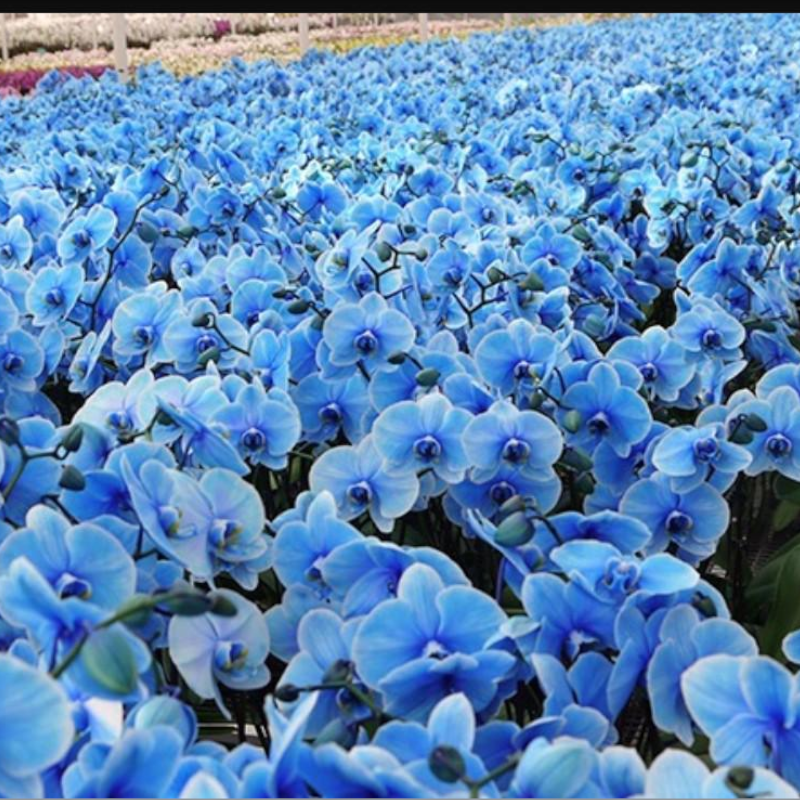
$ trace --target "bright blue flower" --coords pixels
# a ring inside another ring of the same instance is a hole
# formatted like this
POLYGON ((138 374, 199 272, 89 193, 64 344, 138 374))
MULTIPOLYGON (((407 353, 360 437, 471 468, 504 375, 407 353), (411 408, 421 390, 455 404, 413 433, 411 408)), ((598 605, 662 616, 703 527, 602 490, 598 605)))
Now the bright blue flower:
POLYGON ((744 764, 756 767, 769 767, 796 786, 800 781, 800 722, 797 718, 795 677, 783 666, 765 657, 738 657, 727 655, 713 655, 699 660, 683 674, 681 685, 685 702, 694 721, 711 740, 710 756, 719 764, 744 764))
POLYGON ((625 457, 629 455, 632 446, 643 440, 651 428, 652 418, 646 402, 630 387, 622 383, 616 370, 608 364, 600 363, 592 367, 584 381, 577 382, 568 388, 562 400, 562 407, 569 412, 575 411, 579 417, 577 428, 567 441, 591 452, 603 441, 607 442, 619 456, 625 457))
POLYGON ((347 367, 361 363, 369 371, 386 365, 387 358, 395 353, 407 351, 414 342, 415 332, 409 319, 395 309, 390 308, 382 296, 373 293, 365 296, 358 304, 340 304, 327 319, 323 327, 323 340, 330 349, 330 361, 334 366, 347 367))
MULTIPOLYGON (((304 615, 298 627, 297 638, 300 651, 291 660, 281 678, 279 686, 289 685, 298 687, 315 686, 324 683, 330 670, 334 668, 344 668, 351 664, 351 643, 356 630, 354 623, 345 624, 340 617, 327 609, 315 609, 304 615)), ((343 716, 349 723, 357 723, 362 715, 358 713, 358 704, 348 704, 342 696, 347 690, 321 692, 307 723, 307 731, 310 736, 316 736, 331 722, 343 716)), ((289 706, 295 709, 299 703, 295 702, 289 706)))
POLYGON ((32 391, 35 387, 35 379, 39 377, 44 366, 44 354, 39 344, 33 336, 21 329, 15 329, 8 333, 0 336, 0 389, 16 388, 22 391, 32 391))
POLYGON ((421 797, 427 795, 426 787, 415 780, 396 758, 383 749, 370 745, 358 745, 347 751, 337 744, 327 743, 313 749, 308 764, 309 775, 308 782, 320 796, 341 797, 421 797))
POLYGON ((515 320, 505 329, 493 331, 483 338, 475 351, 475 360, 481 375, 491 387, 498 389, 504 396, 510 394, 517 388, 528 390, 532 389, 538 381, 544 381, 549 377, 558 360, 558 343, 549 332, 540 332, 525 320, 515 320))
POLYGON ((374 447, 385 459, 393 472, 417 472, 430 469, 438 478, 454 484, 463 478, 469 462, 464 449, 463 439, 466 426, 472 418, 468 411, 455 407, 441 394, 429 394, 416 401, 401 402, 383 411, 373 425, 374 447))
POLYGON ((236 614, 232 617, 217 616, 212 613, 190 617, 175 616, 169 623, 169 650, 172 660, 194 693, 205 699, 214 699, 220 710, 226 717, 230 716, 218 684, 237 690, 253 689, 265 686, 269 680, 269 672, 265 664, 269 649, 269 631, 263 616, 257 607, 235 592, 223 589, 218 592, 236 607, 236 614))
POLYGON ((606 542, 587 540, 573 540, 554 549, 550 554, 552 561, 575 583, 581 586, 600 602, 621 605, 627 598, 640 592, 647 594, 669 595, 694 587, 699 577, 693 568, 672 556, 662 553, 642 559, 629 555, 624 555, 612 545, 606 542))
POLYGON ((37 506, 27 514, 26 527, 15 531, 0 544, 0 571, 6 572, 16 558, 25 557, 36 568, 61 598, 72 597, 86 600, 111 612, 134 593, 136 577, 134 563, 123 547, 112 535, 96 525, 90 524, 71 526, 62 515, 44 506, 37 506))
POLYGON ((67 319, 73 309, 80 295, 84 282, 84 271, 76 264, 59 269, 55 267, 46 267, 38 272, 26 296, 28 310, 33 316, 34 325, 42 326, 67 319))
POLYGON ((150 286, 147 290, 133 295, 122 302, 115 311, 112 319, 113 343, 114 352, 124 360, 144 355, 144 366, 149 366, 170 361, 171 357, 164 343, 164 335, 168 326, 180 309, 181 303, 180 294, 174 290, 167 290, 163 283, 158 282, 150 286))
POLYGON ((0 684, 3 688, 0 704, 0 793, 8 797, 27 797, 42 796, 43 789, 41 779, 42 773, 65 756, 73 740, 74 729, 67 697, 60 685, 46 674, 9 655, 0 654, 0 684))
POLYGON ((270 330, 262 330, 254 337, 250 353, 254 370, 263 386, 268 389, 275 388, 287 391, 289 382, 289 364, 291 349, 289 337, 285 333, 277 334, 270 330))
POLYGON ((304 439, 317 443, 334 440, 341 430, 350 442, 357 442, 363 432, 366 416, 370 408, 369 399, 365 391, 365 381, 359 373, 346 380, 334 382, 324 380, 317 374, 312 374, 302 380, 292 394, 302 422, 304 439))
POLYGON ((597 764, 598 754, 588 743, 579 739, 564 737, 550 743, 544 738, 535 739, 526 749, 515 771, 511 786, 511 794, 516 797, 581 797, 593 792, 597 789, 592 784, 592 776, 597 764))
POLYGON ((150 729, 127 731, 112 747, 92 744, 87 746, 76 761, 66 771, 63 778, 64 797, 134 797, 161 796, 167 791, 171 780, 175 776, 183 750, 183 744, 178 734, 168 726, 157 726, 150 729))
POLYGON ((101 206, 94 206, 86 215, 75 219, 63 231, 58 241, 58 255, 66 264, 79 263, 95 253, 107 244, 113 235, 117 222, 116 217, 112 211, 101 206))
POLYGON ((446 585, 466 584, 467 580, 460 568, 443 553, 431 547, 417 547, 404 549, 391 543, 376 540, 372 537, 359 537, 337 547, 321 562, 319 567, 324 583, 342 599, 341 613, 346 618, 367 614, 382 602, 396 596, 400 580, 405 571, 416 563, 423 563, 435 570, 446 585))
POLYGON ((647 549, 652 552, 665 549, 670 542, 677 544, 681 555, 692 561, 700 560, 713 553, 717 541, 727 529, 730 516, 728 505, 718 490, 708 484, 701 484, 685 493, 672 490, 670 478, 660 472, 632 485, 624 495, 620 504, 620 512, 645 522, 653 537, 647 549))
POLYGON ((439 576, 429 567, 419 564, 406 571, 400 581, 397 598, 380 604, 363 622, 353 643, 353 657, 359 675, 364 682, 383 695, 388 713, 418 720, 426 719, 431 709, 446 695, 455 691, 463 692, 479 713, 494 700, 498 684, 513 665, 513 658, 506 652, 484 649, 487 641, 505 619, 505 614, 493 600, 482 593, 465 586, 446 587, 439 576))
POLYGON ((653 465, 662 473, 670 478, 672 488, 679 493, 686 493, 713 477, 715 486, 724 490, 732 483, 738 473, 748 467, 753 457, 741 446, 728 441, 725 437, 725 426, 719 422, 700 427, 684 426, 671 429, 658 441, 652 454, 653 465))
POLYGON ((755 475, 767 471, 775 470, 794 480, 800 480, 800 397, 794 389, 787 386, 774 389, 765 400, 753 400, 740 404, 732 411, 727 424, 730 430, 742 424, 739 420, 753 413, 764 422, 767 428, 762 431, 754 431, 752 441, 743 445, 752 456, 752 461, 744 470, 747 475, 755 475))
POLYGON ((214 422, 222 427, 225 434, 238 450, 241 456, 253 464, 263 464, 271 469, 278 470, 285 468, 289 451, 297 444, 300 436, 300 420, 296 408, 287 395, 276 389, 267 393, 261 383, 257 382, 243 387, 236 397, 236 401, 220 409, 214 416, 214 422))
POLYGON ((313 463, 309 477, 312 492, 329 492, 333 495, 340 515, 345 519, 354 519, 367 511, 379 530, 386 532, 392 531, 395 520, 408 512, 413 506, 419 496, 419 483, 414 471, 406 471, 400 474, 389 473, 384 465, 384 460, 376 445, 375 436, 367 436, 356 446, 339 446, 326 451, 313 463))
POLYGON ((542 481, 553 476, 553 465, 559 458, 563 445, 562 436, 557 426, 547 417, 535 411, 520 411, 509 401, 498 401, 485 413, 475 417, 469 422, 463 434, 464 448, 471 464, 475 467, 472 477, 478 483, 495 476, 503 464, 517 468, 527 477, 542 481))
POLYGON ((13 269, 24 268, 29 260, 33 250, 33 239, 27 230, 22 216, 17 215, 4 225, 0 225, 0 268, 13 269))
POLYGON ((668 749, 657 756, 648 770, 643 798, 679 798, 694 799, 729 798, 733 800, 745 792, 754 797, 792 798, 798 796, 795 789, 772 772, 759 767, 751 768, 719 767, 712 773, 700 758, 684 751, 668 749))
POLYGON ((572 581, 566 582, 551 574, 532 574, 525 578, 521 594, 524 608, 536 626, 533 648, 534 652, 550 654, 560 658, 562 654, 574 658, 582 643, 612 644, 613 639, 613 627, 617 610, 614 605, 598 602, 597 598, 572 581))
POLYGON ((474 712, 467 698, 462 693, 456 693, 439 702, 431 712, 427 726, 414 722, 392 721, 383 726, 376 735, 373 744, 389 752, 408 768, 409 772, 433 792, 444 795, 452 793, 454 786, 438 779, 430 769, 430 758, 437 747, 453 748, 464 761, 466 778, 474 782, 485 777, 487 770, 482 762, 473 752, 476 729, 474 712))
POLYGON ((671 338, 663 328, 656 326, 645 329, 640 337, 626 337, 615 343, 608 352, 608 358, 626 361, 635 365, 641 374, 646 390, 653 396, 668 402, 677 400, 680 390, 688 384, 694 373, 694 367, 687 359, 685 350, 678 342, 671 338))
POLYGON ((702 620, 697 611, 689 606, 681 605, 667 612, 660 626, 658 634, 659 642, 654 649, 647 671, 647 686, 654 723, 661 729, 675 734, 687 745, 691 745, 694 739, 691 721, 681 689, 681 677, 688 668, 699 659, 718 654, 726 654, 736 656, 753 656, 758 654, 757 643, 742 627, 731 621, 717 618, 702 620))
POLYGON ((273 546, 274 569, 283 584, 288 587, 300 583, 316 586, 323 581, 322 567, 326 557, 337 548, 360 538, 359 532, 349 524, 337 518, 335 498, 327 491, 320 491, 308 504, 302 517, 298 514, 283 515, 274 521, 273 525, 277 530, 273 546))
POLYGON ((333 214, 337 214, 345 209, 347 202, 346 193, 336 184, 331 182, 321 183, 310 181, 303 185, 297 195, 296 202, 298 207, 303 214, 316 218, 323 209, 333 214))
POLYGON ((672 329, 675 340, 685 348, 695 359, 703 357, 728 361, 740 356, 739 348, 745 339, 745 331, 741 323, 714 301, 700 297, 693 300, 689 309, 680 314, 672 329))

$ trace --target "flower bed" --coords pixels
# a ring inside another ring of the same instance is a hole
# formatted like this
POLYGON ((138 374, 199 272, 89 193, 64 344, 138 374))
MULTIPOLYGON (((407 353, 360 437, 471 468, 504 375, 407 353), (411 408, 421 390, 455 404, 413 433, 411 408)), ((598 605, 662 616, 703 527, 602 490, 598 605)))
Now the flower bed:
MULTIPOLYGON (((34 90, 37 84, 50 70, 38 69, 29 69, 11 72, 0 72, 0 92, 4 92, 16 94, 26 94, 34 90)), ((110 68, 106 65, 95 65, 93 66, 69 66, 61 68, 57 72, 63 77, 74 77, 78 78, 88 76, 97 78, 110 68)))
POLYGON ((147 64, 125 85, 110 71, 89 82, 45 77, 30 97, 0 100, 0 794, 12 796, 796 797, 800 779, 797 703, 800 470, 800 217, 796 87, 800 21, 795 15, 673 15, 361 50, 343 56, 316 51, 293 63, 233 61, 217 71, 181 78, 147 64))

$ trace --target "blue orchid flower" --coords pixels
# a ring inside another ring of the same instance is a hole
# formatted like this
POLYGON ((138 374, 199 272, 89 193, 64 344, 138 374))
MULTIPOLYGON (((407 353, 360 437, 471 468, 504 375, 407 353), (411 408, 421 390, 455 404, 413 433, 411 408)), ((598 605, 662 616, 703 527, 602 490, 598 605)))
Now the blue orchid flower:
POLYGON ((429 394, 416 401, 401 402, 383 411, 373 425, 374 446, 385 460, 392 472, 401 473, 430 470, 439 478, 449 483, 456 483, 463 478, 469 462, 463 444, 464 431, 472 417, 467 411, 453 407, 447 398, 439 394, 429 394))
POLYGON ((55 765, 66 755, 74 737, 74 728, 67 696, 59 684, 43 672, 10 655, 2 654, 0 658, 0 683, 4 688, 0 703, 0 791, 6 796, 41 796, 43 792, 42 775, 47 769, 55 765))
POLYGON ((514 664, 513 657, 503 651, 483 649, 487 640, 505 619, 504 613, 491 598, 469 587, 459 586, 446 587, 439 576, 429 566, 418 564, 408 569, 400 580, 396 599, 383 602, 364 620, 353 642, 353 659, 361 680, 384 696, 387 713, 417 720, 425 719, 437 702, 452 691, 461 691, 468 697, 477 711, 484 709, 494 700, 499 682, 514 664))
POLYGON ((570 413, 574 411, 578 416, 577 424, 568 442, 592 452, 603 440, 607 442, 619 456, 628 457, 632 446, 643 440, 651 428, 652 418, 647 404, 636 391, 623 383, 615 369, 607 363, 599 363, 592 367, 584 381, 577 382, 568 388, 562 399, 562 406, 570 413))
POLYGON ((358 446, 340 446, 328 450, 313 463, 309 477, 309 481, 312 492, 330 492, 335 499, 339 513, 347 520, 353 519, 367 512, 380 531, 392 531, 394 520, 404 515, 414 506, 419 494, 419 482, 414 472, 407 471, 396 474, 387 470, 382 455, 377 448, 374 436, 366 436, 358 446))
POLYGON ((693 720, 711 740, 710 756, 719 764, 744 764, 772 769, 795 786, 798 782, 798 741, 794 681, 791 673, 775 661, 760 656, 746 657, 726 655, 711 655, 698 661, 683 674, 681 681, 683 696, 693 720))
POLYGON ((269 672, 265 663, 269 650, 269 630, 263 616, 257 607, 235 592, 223 589, 218 592, 236 608, 234 617, 224 617, 209 613, 194 617, 176 616, 169 623, 169 652, 177 668, 194 692, 204 699, 214 699, 221 712, 229 719, 230 715, 218 684, 238 690, 262 687, 269 682, 269 672))

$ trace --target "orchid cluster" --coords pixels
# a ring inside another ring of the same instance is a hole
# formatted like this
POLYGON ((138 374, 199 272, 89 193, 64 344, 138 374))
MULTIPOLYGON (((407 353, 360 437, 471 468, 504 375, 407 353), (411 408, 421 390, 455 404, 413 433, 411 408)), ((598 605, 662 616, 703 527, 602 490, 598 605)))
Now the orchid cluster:
POLYGON ((50 76, 29 96, 0 103, 0 795, 86 797, 797 797, 800 784, 800 619, 796 599, 800 554, 793 526, 800 513, 800 160, 797 93, 800 22, 795 15, 670 16, 333 54, 313 52, 295 64, 233 62, 217 72, 180 80, 152 65, 123 85, 112 72, 65 82, 50 76))

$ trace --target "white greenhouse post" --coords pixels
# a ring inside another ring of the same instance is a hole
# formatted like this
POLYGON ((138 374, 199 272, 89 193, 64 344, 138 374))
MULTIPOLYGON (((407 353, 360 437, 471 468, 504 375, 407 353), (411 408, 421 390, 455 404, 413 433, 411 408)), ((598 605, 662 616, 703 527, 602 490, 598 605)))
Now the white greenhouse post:
POLYGON ((0 37, 2 48, 2 59, 4 62, 9 60, 9 51, 8 32, 6 22, 6 15, 3 11, 0 15, 0 37))
POLYGON ((111 14, 113 27, 113 47, 115 67, 122 81, 127 81, 128 75, 128 62, 127 39, 126 23, 125 14, 119 13, 111 14))
POLYGON ((299 32, 299 46, 301 55, 305 54, 308 50, 310 46, 309 21, 309 13, 300 13, 298 26, 299 32))
POLYGON ((503 13, 503 27, 507 29, 511 27, 513 20, 513 13, 503 13))
POLYGON ((338 25, 338 13, 333 13, 332 16, 332 25, 333 29, 337 29, 338 25))
POLYGON ((428 17, 428 13, 419 13, 419 32, 420 38, 423 42, 427 42, 429 38, 428 17))

